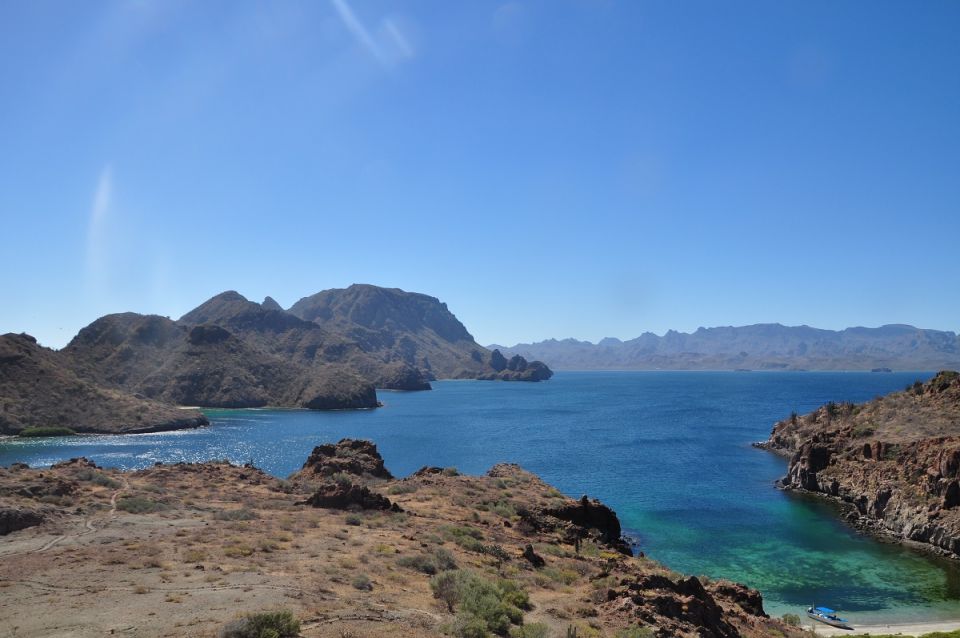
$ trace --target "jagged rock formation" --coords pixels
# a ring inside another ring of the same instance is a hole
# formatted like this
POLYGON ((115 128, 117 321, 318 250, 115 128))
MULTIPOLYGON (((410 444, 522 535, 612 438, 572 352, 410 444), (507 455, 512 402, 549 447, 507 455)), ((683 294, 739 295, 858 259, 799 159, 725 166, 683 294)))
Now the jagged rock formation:
POLYGON ((0 434, 16 434, 30 427, 66 427, 78 433, 124 433, 149 432, 197 427, 207 424, 207 419, 200 412, 179 409, 115 388, 99 384, 89 376, 78 374, 64 354, 39 346, 34 338, 28 335, 7 334, 0 336, 0 434))
POLYGON ((691 334, 670 330, 662 337, 648 332, 628 341, 608 337, 596 344, 586 341, 552 339, 509 347, 490 345, 508 356, 518 354, 530 359, 540 359, 561 370, 733 370, 744 369, 767 370, 888 370, 930 370, 960 368, 960 336, 952 332, 920 329, 906 325, 888 325, 877 328, 850 328, 839 331, 817 329, 806 326, 785 326, 778 324, 760 324, 740 327, 701 328, 691 334))
POLYGON ((805 416, 794 416, 776 424, 768 441, 760 446, 790 456, 788 472, 781 482, 785 488, 799 489, 830 496, 850 505, 850 521, 860 527, 902 540, 920 543, 956 558, 960 549, 960 373, 942 371, 929 381, 863 404, 828 404, 805 416))
POLYGON ((352 484, 327 483, 317 488, 303 503, 317 508, 345 510, 349 509, 403 511, 400 507, 393 503, 386 497, 371 491, 367 486, 352 484))
POLYGON ((329 477, 341 473, 362 477, 366 476, 381 479, 393 479, 391 473, 387 470, 375 444, 371 441, 343 438, 336 444, 325 444, 315 447, 301 469, 293 475, 291 479, 301 476, 313 478, 329 477))
POLYGON ((427 379, 452 378, 471 378, 493 380, 539 381, 549 379, 552 373, 542 362, 529 362, 521 357, 511 362, 477 344, 465 327, 438 299, 426 295, 362 284, 356 284, 344 289, 326 290, 300 300, 289 309, 290 313, 349 339, 358 344, 361 349, 387 363, 401 363, 420 370, 427 379))

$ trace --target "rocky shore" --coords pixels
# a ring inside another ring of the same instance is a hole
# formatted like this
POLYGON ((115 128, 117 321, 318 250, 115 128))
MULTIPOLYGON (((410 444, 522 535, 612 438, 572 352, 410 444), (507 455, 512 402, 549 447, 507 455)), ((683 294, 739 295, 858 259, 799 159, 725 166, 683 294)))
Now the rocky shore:
POLYGON ((280 612, 299 627, 300 636, 633 636, 745 637, 803 635, 764 614, 760 593, 734 583, 679 575, 648 559, 633 556, 621 538, 617 513, 593 498, 570 499, 517 465, 499 464, 483 476, 461 476, 455 469, 426 467, 404 479, 393 478, 372 442, 348 440, 316 447, 302 469, 284 481, 252 467, 215 463, 162 465, 123 474, 79 458, 41 470, 18 464, 0 471, 0 623, 22 637, 61 635, 216 636, 250 621, 249 614, 280 612))
POLYGON ((960 556, 960 373, 944 371, 925 383, 918 382, 905 389, 863 404, 828 404, 807 415, 794 415, 776 424, 769 440, 757 445, 790 458, 787 475, 779 482, 783 488, 804 491, 830 497, 847 506, 847 520, 856 527, 903 542, 914 543, 953 558, 960 556))

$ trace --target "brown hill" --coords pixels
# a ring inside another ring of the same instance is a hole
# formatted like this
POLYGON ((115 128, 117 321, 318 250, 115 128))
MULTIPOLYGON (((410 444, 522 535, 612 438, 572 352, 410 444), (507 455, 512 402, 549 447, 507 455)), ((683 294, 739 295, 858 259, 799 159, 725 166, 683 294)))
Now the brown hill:
POLYGON ((89 379, 79 377, 62 354, 40 346, 28 335, 0 335, 0 434, 17 434, 30 427, 65 427, 77 432, 136 433, 197 427, 207 424, 207 420, 200 412, 179 409, 116 389, 102 386, 89 379))
MULTIPOLYGON (((186 326, 158 316, 125 313, 103 317, 80 331, 63 351, 79 374, 100 382, 175 404, 208 407, 249 407, 272 406, 331 409, 375 407, 377 403, 374 387, 343 366, 308 367, 266 352, 224 327, 210 324, 186 326)), ((288 314, 270 312, 282 320, 288 314)))
POLYGON ((270 304, 262 305, 248 300, 237 292, 229 291, 215 296, 180 318, 179 323, 185 325, 213 324, 222 326, 263 351, 302 366, 313 368, 336 364, 351 370, 379 388, 402 390, 417 390, 430 389, 428 381, 418 369, 399 359, 385 358, 368 353, 354 339, 335 330, 328 330, 313 322, 303 320, 270 304))
POLYGON ((553 373, 540 361, 530 362, 519 356, 509 360, 479 345, 459 320, 436 298, 421 294, 363 284, 355 284, 345 289, 330 289, 302 299, 289 308, 289 313, 350 339, 366 352, 375 355, 383 362, 400 362, 423 371, 430 379, 453 378, 469 378, 495 380, 539 381, 549 379, 553 373))
POLYGON ((863 404, 828 404, 805 416, 793 416, 776 424, 764 447, 791 456, 788 473, 782 481, 783 486, 830 496, 850 505, 849 518, 856 525, 902 540, 918 542, 955 558, 960 554, 960 373, 941 372, 925 384, 918 382, 906 389, 863 404))
POLYGON ((594 499, 570 499, 516 465, 497 465, 485 476, 462 476, 452 469, 426 469, 402 480, 375 477, 389 475, 374 445, 344 440, 336 446, 319 446, 315 466, 337 468, 320 486, 297 487, 252 468, 219 463, 160 465, 130 473, 98 468, 81 458, 38 471, 20 466, 0 470, 0 512, 16 512, 17 529, 5 537, 0 572, 3 617, 16 619, 17 636, 85 635, 187 636, 268 635, 240 632, 247 614, 285 610, 300 628, 283 635, 436 638, 449 635, 598 636, 638 636, 720 638, 775 636, 798 638, 805 633, 765 616, 760 594, 739 584, 678 575, 650 560, 619 552, 617 514, 594 499), (350 449, 365 457, 356 468, 349 461, 350 449))

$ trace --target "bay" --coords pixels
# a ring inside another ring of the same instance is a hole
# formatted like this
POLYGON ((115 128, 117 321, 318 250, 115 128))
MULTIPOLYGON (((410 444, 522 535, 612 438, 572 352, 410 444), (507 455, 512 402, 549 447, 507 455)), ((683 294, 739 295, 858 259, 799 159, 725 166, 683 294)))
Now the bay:
POLYGON ((132 469, 159 462, 198 461, 225 458, 238 463, 250 462, 281 478, 298 469, 314 445, 348 436, 374 439, 393 474, 404 476, 425 465, 454 466, 469 474, 481 474, 498 462, 517 462, 574 498, 586 493, 613 506, 641 551, 680 572, 730 578, 760 589, 769 613, 799 612, 813 601, 841 609, 856 622, 887 622, 960 617, 960 571, 953 562, 860 535, 840 521, 831 503, 775 490, 772 482, 785 473, 786 460, 749 445, 766 438, 774 422, 796 411, 803 414, 828 401, 863 401, 932 375, 928 373, 724 372, 560 372, 548 383, 533 384, 462 381, 435 382, 433 392, 407 393, 380 392, 383 409, 324 413, 294 410, 209 410, 212 426, 200 430, 125 436, 94 436, 0 441, 0 465, 21 461, 40 467, 73 456, 86 456, 101 465, 132 469))

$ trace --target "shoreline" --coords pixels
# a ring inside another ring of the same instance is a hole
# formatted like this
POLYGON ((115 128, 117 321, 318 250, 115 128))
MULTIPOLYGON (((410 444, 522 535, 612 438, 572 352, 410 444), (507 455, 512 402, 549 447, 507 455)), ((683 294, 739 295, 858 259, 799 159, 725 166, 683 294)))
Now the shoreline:
POLYGON ((960 630, 960 619, 949 621, 940 621, 861 625, 854 625, 853 631, 831 627, 821 623, 802 623, 803 628, 813 630, 816 635, 830 636, 885 635, 898 635, 918 637, 924 634, 939 631, 945 632, 949 631, 960 630))

